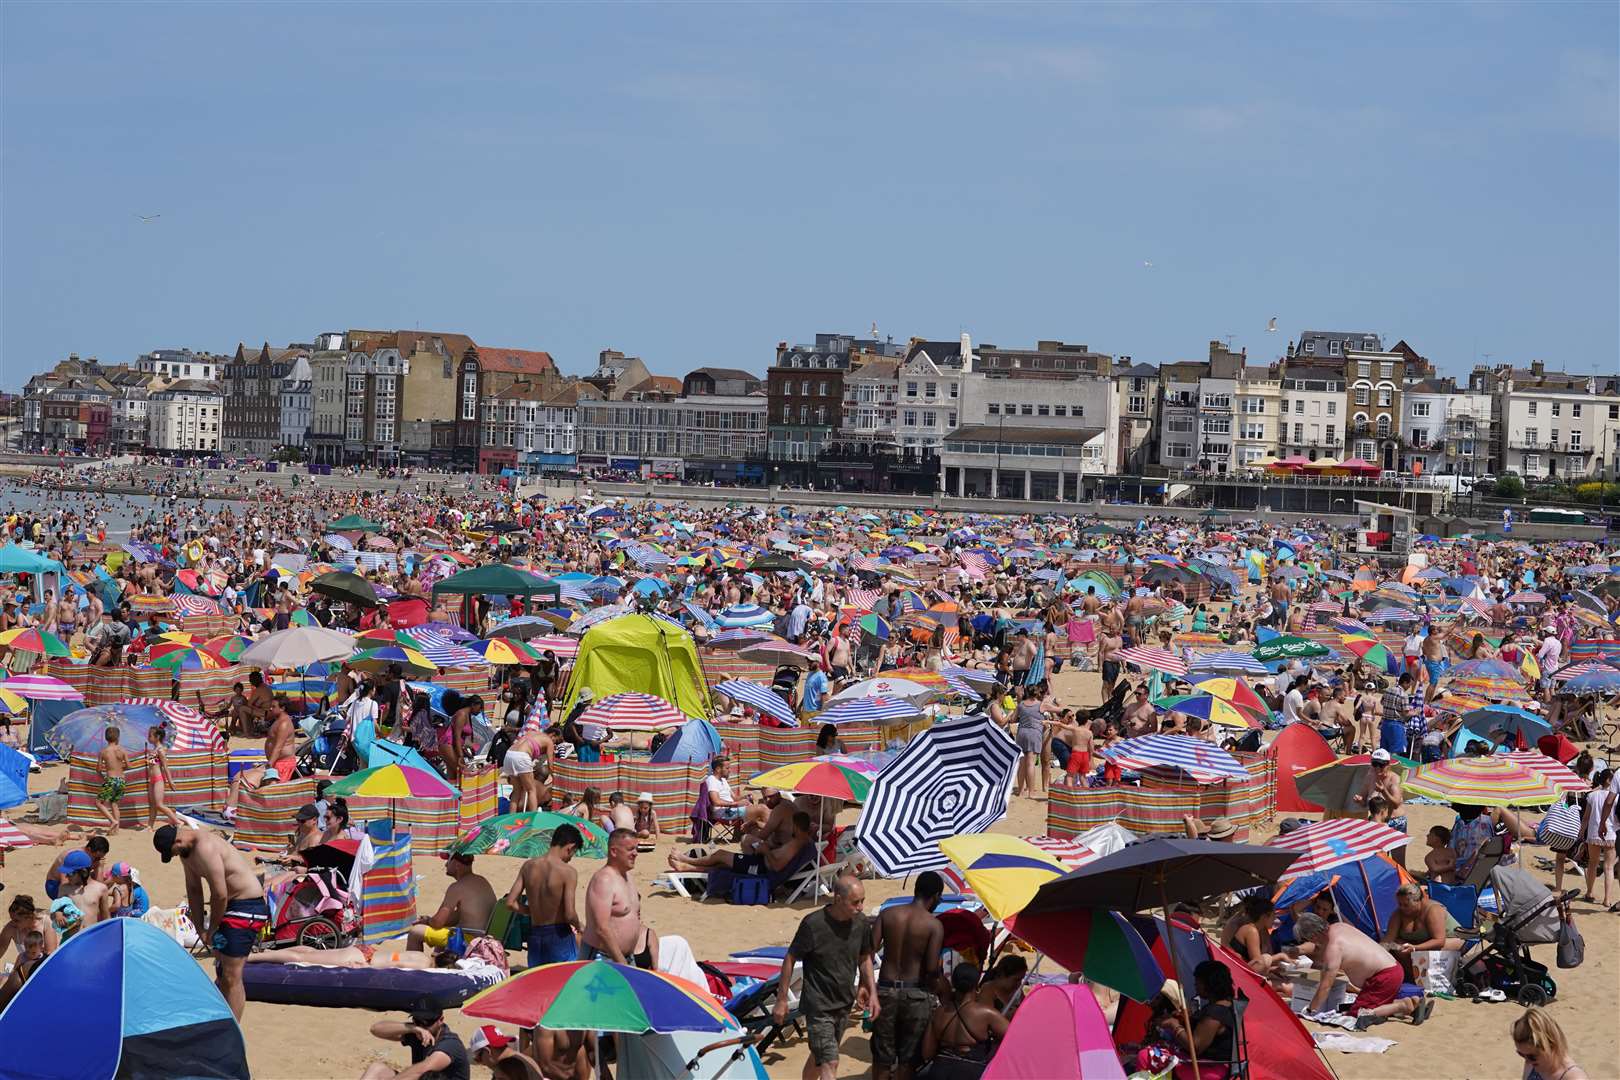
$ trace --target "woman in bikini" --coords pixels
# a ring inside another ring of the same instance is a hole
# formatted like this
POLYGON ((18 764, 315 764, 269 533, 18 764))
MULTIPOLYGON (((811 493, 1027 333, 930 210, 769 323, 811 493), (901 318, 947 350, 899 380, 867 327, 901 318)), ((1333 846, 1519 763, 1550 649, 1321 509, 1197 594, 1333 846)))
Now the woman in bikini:
POLYGON ((1001 1012, 979 1000, 977 994, 979 972, 976 964, 964 963, 956 966, 951 976, 952 1000, 936 1009, 923 1038, 922 1054, 927 1063, 918 1073, 919 1080, 976 1080, 983 1075, 999 1041, 1007 1032, 1010 1023, 1001 1012))
POLYGON ((179 827, 183 824, 178 814, 165 802, 166 789, 172 784, 164 744, 167 734, 167 724, 160 724, 149 731, 146 751, 148 759, 148 787, 147 796, 149 815, 149 826, 155 829, 157 825, 157 818, 160 813, 166 818, 169 824, 179 827))

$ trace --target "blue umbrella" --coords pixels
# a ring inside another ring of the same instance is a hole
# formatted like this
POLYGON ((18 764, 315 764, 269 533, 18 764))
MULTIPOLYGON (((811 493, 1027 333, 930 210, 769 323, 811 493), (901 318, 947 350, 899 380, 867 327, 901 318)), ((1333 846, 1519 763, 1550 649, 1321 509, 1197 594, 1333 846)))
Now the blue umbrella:
POLYGON ((110 726, 119 729, 119 742, 133 753, 146 744, 148 732, 166 719, 155 707, 125 703, 95 706, 77 710, 64 717, 52 729, 47 737, 54 749, 66 761, 74 752, 97 754, 108 744, 104 733, 110 726))
POLYGON ((1620 668, 1597 668, 1570 679, 1563 684, 1563 692, 1578 695, 1600 696, 1620 693, 1620 668))
POLYGON ((1510 738, 1515 738, 1522 733, 1531 744, 1538 738, 1551 732, 1551 726, 1547 720, 1537 714, 1518 707, 1504 704, 1496 704, 1468 712, 1461 717, 1462 723, 1469 730, 1488 737, 1494 732, 1502 731, 1510 738))
POLYGON ((724 628, 761 626, 773 624, 775 620, 774 613, 755 604, 736 604, 722 610, 716 620, 716 625, 724 628))
POLYGON ((714 686, 713 691, 773 716, 789 727, 798 727, 798 719, 792 708, 777 694, 761 684, 744 680, 734 679, 724 681, 714 686))

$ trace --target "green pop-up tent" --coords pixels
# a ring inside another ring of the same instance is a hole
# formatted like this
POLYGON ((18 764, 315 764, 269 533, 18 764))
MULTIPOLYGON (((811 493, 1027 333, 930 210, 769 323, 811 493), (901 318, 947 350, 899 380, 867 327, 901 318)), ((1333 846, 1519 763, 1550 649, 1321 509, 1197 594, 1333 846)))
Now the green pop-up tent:
POLYGON ((592 626, 583 636, 564 698, 563 715, 570 713, 583 688, 589 687, 597 700, 617 693, 634 692, 652 695, 668 701, 689 717, 706 718, 711 711, 701 667, 692 638, 686 630, 669 620, 649 615, 627 614, 592 626))
POLYGON ((357 515, 349 514, 329 524, 328 528, 331 532, 338 533, 353 531, 380 533, 384 527, 380 524, 357 515))

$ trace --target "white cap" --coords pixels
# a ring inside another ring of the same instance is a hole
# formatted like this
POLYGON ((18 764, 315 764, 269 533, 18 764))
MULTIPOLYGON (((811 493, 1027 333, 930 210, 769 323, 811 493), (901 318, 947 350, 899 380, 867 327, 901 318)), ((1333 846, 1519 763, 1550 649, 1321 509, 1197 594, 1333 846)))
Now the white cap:
POLYGON ((1372 762, 1387 763, 1392 760, 1391 754, 1387 749, 1381 748, 1377 748, 1371 752, 1370 759, 1372 762))

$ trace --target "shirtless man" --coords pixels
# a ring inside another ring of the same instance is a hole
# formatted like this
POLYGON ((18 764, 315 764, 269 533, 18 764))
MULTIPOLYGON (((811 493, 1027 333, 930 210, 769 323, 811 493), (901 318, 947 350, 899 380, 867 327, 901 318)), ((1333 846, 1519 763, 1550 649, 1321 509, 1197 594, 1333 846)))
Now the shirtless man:
POLYGON ((923 1038, 928 1029, 935 1003, 934 992, 950 993, 942 977, 940 962, 944 926, 933 913, 943 894, 943 880, 935 871, 925 871, 918 876, 911 902, 884 908, 873 924, 873 952, 883 951, 883 961, 877 980, 877 996, 880 1006, 873 1024, 872 1053, 874 1080, 910 1080, 919 1062, 923 1038))
POLYGON ((285 781, 293 776, 297 764, 294 748, 294 725, 290 716, 272 701, 275 713, 265 740, 265 755, 268 765, 243 770, 231 783, 223 813, 225 819, 234 821, 241 793, 250 788, 255 790, 278 780, 285 781))
MULTIPOLYGON (((1381 944, 1347 922, 1328 923, 1312 912, 1305 912, 1296 919, 1295 930, 1299 942, 1313 946, 1313 960, 1321 970, 1319 988, 1305 1011, 1306 1017, 1320 1012, 1341 970, 1358 993, 1355 1002, 1347 1011, 1357 1018, 1357 1028, 1363 1030, 1377 1021, 1409 1016, 1414 1025, 1422 1024, 1433 1009, 1434 999, 1426 997, 1396 998, 1404 979, 1401 965, 1381 944)), ((1292 945, 1287 951, 1292 956, 1300 955, 1300 947, 1292 945)))
POLYGON ((851 672, 851 649, 848 639, 841 634, 833 634, 827 651, 827 657, 830 676, 836 689, 838 683, 848 678, 851 672))
POLYGON ((1072 712, 1065 712, 1065 718, 1055 731, 1054 738, 1063 742, 1070 748, 1064 767, 1064 777, 1057 782, 1070 787, 1082 785, 1084 781, 1080 779, 1090 773, 1095 740, 1091 724, 1077 722, 1072 712))
MULTIPOLYGON (((1106 625, 1106 621, 1101 627, 1097 637, 1097 653, 1102 683, 1102 692, 1104 699, 1110 698, 1120 673, 1121 665, 1115 654, 1125 646, 1120 632, 1106 625)), ((1106 610, 1104 616, 1110 613, 1106 610)))
MULTIPOLYGON (((1404 795, 1400 774, 1392 765, 1392 756, 1388 750, 1377 748, 1370 755, 1370 771, 1359 792, 1353 796, 1353 801, 1360 806, 1366 807, 1372 798, 1381 797, 1388 803, 1390 815, 1386 823, 1391 828, 1404 834, 1408 831, 1408 821, 1403 811, 1404 795)), ((1398 866, 1405 866, 1406 845, 1389 853, 1391 858, 1398 866)))
POLYGON ((558 1030, 542 1027, 535 1029, 532 1046, 534 1057, 545 1080, 588 1080, 593 1075, 585 1032, 577 1030, 558 1030))
POLYGON ((1011 669, 1012 679, 1015 689, 1023 687, 1027 682, 1031 668, 1037 657, 1037 648, 1027 629, 1022 628, 1016 633, 1011 658, 1011 669))
POLYGON ((1426 697, 1431 700, 1436 696, 1439 684, 1445 672, 1450 667, 1449 652, 1443 640, 1443 636, 1431 626, 1423 640, 1421 651, 1424 677, 1427 681, 1426 697))
POLYGON ((95 797, 96 810, 108 823, 108 835, 116 834, 119 828, 118 804, 126 789, 126 775, 129 765, 129 753, 119 744, 120 730, 115 726, 108 726, 105 731, 106 746, 98 754, 98 772, 101 778, 101 783, 95 797))
POLYGON ((779 873, 794 862, 813 841, 811 816, 803 811, 795 811, 791 816, 792 832, 787 842, 753 853, 733 853, 724 849, 719 849, 694 859, 671 850, 668 858, 669 867, 679 871, 701 871, 724 868, 740 875, 767 875, 779 873))
POLYGON ((60 883, 60 897, 70 899, 83 914, 79 926, 81 930, 103 919, 111 917, 110 892, 105 882, 99 879, 94 869, 81 863, 77 868, 64 874, 60 883))
POLYGON ((1337 728, 1344 747, 1349 748, 1354 742, 1356 721, 1354 705, 1348 700, 1348 681, 1341 681, 1333 688, 1331 700, 1322 706, 1321 717, 1323 726, 1337 728))
POLYGON ((589 879, 586 897, 586 922, 582 938, 587 959, 603 956, 616 963, 629 964, 648 970, 656 970, 656 957, 650 940, 645 943, 641 918, 639 893, 632 875, 637 854, 637 838, 631 830, 614 830, 609 836, 606 862, 589 879))
POLYGON ((262 672, 255 670, 249 674, 249 684, 240 711, 241 735, 251 737, 256 727, 266 722, 275 706, 273 694, 265 682, 262 672))
POLYGON ((797 808, 793 802, 784 798, 776 788, 766 788, 763 793, 763 802, 749 810, 763 809, 767 812, 762 820, 755 820, 746 825, 738 846, 745 854, 758 852, 785 843, 792 834, 792 816, 797 808))
POLYGON ((570 862, 584 841, 580 833, 572 824, 562 824, 553 831, 549 848, 545 854, 524 861, 505 899, 506 906, 515 913, 528 913, 531 926, 527 946, 528 967, 576 960, 578 956, 577 934, 581 926, 575 907, 577 872, 570 862))
POLYGON ((446 938, 450 929, 459 928, 466 934, 482 935, 486 932, 491 914, 497 901, 496 895, 488 880, 473 871, 473 855, 453 854, 446 858, 446 873, 452 880, 438 909, 432 916, 419 918, 407 934, 407 949, 414 951, 422 951, 431 934, 435 947, 442 943, 433 931, 443 931, 446 938))
POLYGON ((1123 713, 1123 719, 1126 736, 1133 738, 1153 732, 1157 726, 1157 713, 1149 700, 1147 684, 1143 683, 1137 686, 1123 713))
POLYGON ((183 863, 188 910, 202 940, 210 944, 216 961, 216 984, 239 1020, 246 1006, 241 969, 269 918, 269 910, 260 881, 246 857, 222 837, 209 831, 165 825, 154 831, 153 846, 166 864, 178 855, 183 863), (203 883, 207 882, 209 905, 204 907, 203 883))

